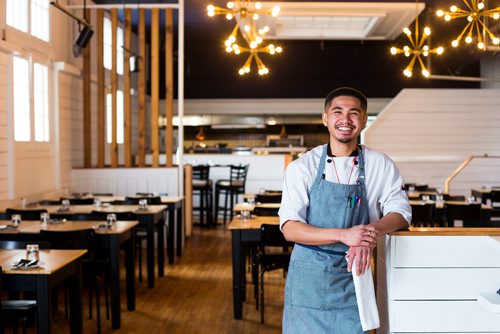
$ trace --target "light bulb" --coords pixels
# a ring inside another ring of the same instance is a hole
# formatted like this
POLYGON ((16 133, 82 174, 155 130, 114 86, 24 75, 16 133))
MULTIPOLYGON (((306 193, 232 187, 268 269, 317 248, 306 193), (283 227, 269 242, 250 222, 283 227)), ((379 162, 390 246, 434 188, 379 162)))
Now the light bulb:
POLYGON ((272 10, 272 16, 274 17, 278 16, 280 11, 280 7, 278 6, 274 6, 272 10))
POLYGON ((442 17, 444 14, 443 10, 437 10, 436 14, 438 17, 442 17))
POLYGON ((424 57, 426 57, 430 54, 429 53, 428 51, 424 51, 423 54, 424 57))
POLYGON ((270 29, 269 26, 267 26, 267 25, 263 27, 264 32, 267 32, 265 33, 269 32, 270 29))
POLYGON ((468 22, 472 22, 473 20, 473 18, 470 14, 467 18, 468 22))
POLYGON ((426 35, 430 35, 431 33, 431 29, 429 27, 425 27, 424 30, 424 34, 426 35))
POLYGON ((427 76, 428 78, 430 74, 427 69, 422 69, 422 75, 427 78, 427 76))
POLYGON ((450 7, 450 11, 453 12, 453 13, 457 11, 457 6, 454 5, 450 7))
POLYGON ((412 54, 408 51, 407 51, 403 54, 407 57, 408 57, 412 54))
POLYGON ((398 54, 397 53, 397 48, 395 47, 391 47, 390 49, 390 53, 394 55, 398 54))
POLYGON ((494 13, 492 17, 494 18, 492 19, 498 20, 500 17, 500 13, 496 12, 497 13, 494 13))
POLYGON ((410 48, 409 47, 405 45, 403 48, 403 49, 405 52, 409 52, 410 48))
POLYGON ((213 17, 215 14, 215 12, 211 11, 210 10, 207 14, 208 16, 213 17))
POLYGON ((244 68, 240 68, 238 72, 240 75, 244 75, 245 73, 245 72, 244 68))
POLYGON ((207 8, 208 11, 214 11, 215 9, 216 8, 212 5, 208 5, 207 8))
POLYGON ((239 48, 237 49, 235 49, 234 52, 236 55, 239 55, 241 52, 239 48))
POLYGON ((262 8, 262 4, 260 2, 256 2, 258 3, 255 3, 255 8, 257 9, 261 9, 262 8))
POLYGON ((232 42, 233 44, 236 40, 236 38, 233 34, 232 36, 230 36, 228 40, 232 42))
POLYGON ((274 55, 276 51, 274 50, 276 49, 271 49, 267 52, 269 52, 269 54, 274 55))
POLYGON ((429 46, 428 45, 424 45, 423 48, 424 51, 428 51, 429 50, 429 46))
POLYGON ((250 26, 249 25, 245 25, 244 28, 245 31, 248 32, 250 31, 250 26))
POLYGON ((277 54, 278 53, 281 53, 283 51, 282 47, 278 46, 276 49, 277 54))
POLYGON ((453 47, 457 47, 459 44, 458 40, 453 40, 451 44, 453 47))
POLYGON ((478 9, 481 10, 484 8, 484 4, 485 3, 481 2, 477 4, 478 9))
POLYGON ((500 39, 498 37, 494 37, 496 38, 493 38, 492 42, 494 42, 492 43, 496 45, 500 44, 500 39))
POLYGON ((450 21, 451 20, 451 16, 448 14, 446 14, 444 18, 445 18, 445 21, 450 21))
POLYGON ((256 41, 258 44, 262 43, 262 39, 259 35, 257 38, 256 36, 256 41))
POLYGON ((256 41, 252 41, 250 44, 250 48, 254 49, 255 48, 257 47, 257 42, 256 41))
POLYGON ((254 13, 253 16, 253 20, 257 21, 259 19, 259 15, 256 13, 254 13))
POLYGON ((436 51, 438 55, 440 55, 444 52, 444 48, 442 47, 438 47, 436 51))
POLYGON ((231 53, 233 49, 232 48, 228 46, 228 48, 227 46, 225 50, 227 51, 225 52, 231 53))
POLYGON ((233 2, 229 2, 226 4, 227 8, 232 9, 234 6, 233 2))
POLYGON ((228 13, 227 12, 226 17, 227 20, 231 20, 233 17, 234 16, 230 13, 228 13))
POLYGON ((479 42, 477 45, 478 48, 480 49, 484 49, 485 46, 483 42, 479 42))
POLYGON ((229 39, 225 41, 225 45, 228 47, 230 47, 232 43, 231 42, 229 39))
POLYGON ((465 42, 469 44, 472 42, 472 38, 469 34, 465 39, 465 42))
POLYGON ((411 35, 411 32, 409 28, 405 27, 403 30, 404 33, 409 36, 411 35))
POLYGON ((412 76, 412 72, 411 70, 407 68, 407 69, 404 70, 403 73, 405 76, 410 77, 412 76))
POLYGON ((244 67, 245 73, 249 73, 250 71, 250 67, 246 66, 245 69, 244 67))

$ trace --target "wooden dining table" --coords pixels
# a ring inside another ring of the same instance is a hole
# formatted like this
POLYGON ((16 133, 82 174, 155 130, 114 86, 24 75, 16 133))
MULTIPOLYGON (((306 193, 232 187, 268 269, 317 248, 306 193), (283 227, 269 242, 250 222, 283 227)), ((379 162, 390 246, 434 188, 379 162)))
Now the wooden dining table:
POLYGON ((51 301, 51 289, 65 281, 68 282, 69 292, 69 310, 70 332, 76 334, 83 333, 82 302, 81 257, 88 251, 84 250, 40 250, 39 256, 41 261, 40 267, 27 269, 18 269, 12 267, 12 263, 17 263, 20 259, 25 258, 26 250, 0 250, 0 265, 3 269, 2 278, 2 288, 7 291, 11 290, 30 291, 35 292, 37 305, 36 312, 37 333, 42 334, 54 333, 53 328, 51 301))
POLYGON ((242 319, 242 309, 245 298, 245 258, 244 249, 246 243, 255 244, 260 241, 260 228, 262 224, 270 224, 279 225, 279 217, 275 216, 260 216, 247 220, 243 220, 238 217, 233 218, 228 227, 231 232, 232 242, 232 253, 233 295, 233 315, 234 319, 242 319))
MULTIPOLYGON (((68 210, 62 210, 61 206, 57 205, 38 205, 27 208, 23 208, 17 207, 13 209, 26 210, 36 210, 45 209, 53 217, 65 217, 69 218, 73 215, 78 214, 91 214, 93 211, 107 213, 133 212, 139 221, 140 226, 145 226, 147 231, 147 273, 148 287, 153 288, 155 284, 155 272, 154 268, 155 260, 154 250, 155 246, 155 230, 157 233, 157 241, 158 271, 159 278, 164 276, 165 254, 165 239, 164 241, 165 231, 164 212, 167 208, 167 205, 148 205, 147 210, 141 210, 138 205, 103 205, 99 206, 91 205, 71 205, 68 210)), ((173 245, 173 235, 167 236, 169 242, 173 245)))
POLYGON ((96 238, 102 248, 107 251, 110 262, 110 278, 109 276, 111 299, 111 311, 112 329, 119 329, 121 326, 120 261, 120 247, 123 246, 125 251, 125 264, 127 307, 129 311, 135 310, 136 303, 135 284, 135 248, 133 228, 140 223, 137 221, 116 221, 111 228, 97 228, 101 225, 105 224, 105 221, 65 221, 48 224, 41 224, 37 221, 27 221, 23 221, 18 228, 13 229, 2 227, 10 225, 10 221, 0 221, 0 240, 15 240, 20 241, 24 240, 31 241, 40 240, 40 230, 55 231, 68 231, 94 228, 96 232, 96 238))

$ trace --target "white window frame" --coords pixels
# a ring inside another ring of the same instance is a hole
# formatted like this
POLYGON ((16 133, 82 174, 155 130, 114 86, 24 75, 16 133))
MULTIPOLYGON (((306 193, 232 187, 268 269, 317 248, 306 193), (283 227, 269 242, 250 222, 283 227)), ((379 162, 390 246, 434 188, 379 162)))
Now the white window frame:
MULTIPOLYGON (((103 50, 104 68, 109 71, 111 71, 112 61, 112 42, 111 38, 112 30, 112 22, 109 17, 105 16, 103 22, 103 50), (107 32, 108 28, 104 28, 109 26, 109 37, 107 36, 107 32)), ((124 30, 122 22, 118 22, 117 30, 116 63, 116 71, 119 76, 123 76, 124 68, 124 51, 122 47, 124 42, 124 30)))
MULTIPOLYGON (((124 96, 122 90, 118 89, 116 96, 116 102, 117 106, 116 111, 117 115, 116 116, 117 121, 116 128, 116 142, 119 146, 124 143, 124 96)), ((111 145, 112 141, 112 93, 108 92, 106 95, 106 143, 111 145)))

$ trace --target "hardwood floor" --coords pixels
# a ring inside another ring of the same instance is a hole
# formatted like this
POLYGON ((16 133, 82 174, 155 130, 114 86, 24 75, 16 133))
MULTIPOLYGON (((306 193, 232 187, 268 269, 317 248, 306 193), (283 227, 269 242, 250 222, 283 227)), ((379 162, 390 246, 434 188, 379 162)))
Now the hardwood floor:
MULTIPOLYGON (((119 333, 281 333, 281 325, 284 283, 283 272, 280 270, 266 274, 266 311, 265 324, 260 325, 260 311, 256 310, 252 283, 247 284, 247 301, 244 305, 242 320, 233 320, 232 301, 231 237, 227 228, 220 226, 214 229, 194 228, 194 235, 186 240, 186 247, 181 258, 176 258, 175 265, 165 267, 166 277, 156 280, 157 284, 154 289, 148 289, 146 281, 137 284, 137 306, 135 311, 129 313, 122 302, 122 326, 119 333)), ((61 310, 54 315, 56 325, 55 333, 68 333, 68 326, 61 310)), ((96 333, 96 320, 88 320, 87 301, 85 296, 84 315, 84 333, 96 333)), ((105 319, 104 304, 102 310, 102 333, 112 333, 111 322, 105 319)), ((249 274, 247 274, 247 282, 251 282, 249 274)), ((122 301, 126 297, 122 292, 122 301)))

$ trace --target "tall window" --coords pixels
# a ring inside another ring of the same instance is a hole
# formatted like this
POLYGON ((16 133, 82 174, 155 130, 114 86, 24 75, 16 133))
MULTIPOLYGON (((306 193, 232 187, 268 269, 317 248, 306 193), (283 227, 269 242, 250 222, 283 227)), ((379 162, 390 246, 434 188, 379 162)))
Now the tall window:
MULTIPOLYGON (((104 45, 103 49, 104 67, 109 70, 111 70, 112 64, 112 24, 109 18, 105 17, 103 25, 103 35, 104 45)), ((116 48, 117 52, 117 68, 116 70, 119 75, 123 75, 123 49, 122 49, 124 38, 124 33, 122 28, 118 26, 117 31, 117 44, 116 48)))
POLYGON ((15 141, 30 141, 31 137, 30 114, 30 101, 29 96, 30 96, 29 60, 19 57, 13 57, 13 92, 14 126, 14 135, 15 141))
POLYGON ((50 37, 50 23, 49 0, 6 0, 6 24, 18 30, 31 35, 41 40, 48 42, 50 37))
MULTIPOLYGON (((117 89, 117 116, 116 137, 117 135, 116 142, 119 144, 123 144, 124 140, 124 116, 123 95, 123 91, 117 89)), ((112 93, 107 93, 106 96, 106 133, 107 143, 112 143, 112 93)))
POLYGON ((48 66, 38 63, 34 63, 32 71, 32 81, 30 81, 30 74, 31 68, 30 61, 25 58, 13 56, 13 99, 14 121, 14 137, 15 141, 31 141, 33 137, 36 142, 48 142, 50 138, 49 133, 49 87, 48 66), (34 127, 34 133, 31 132, 34 127), (33 85, 29 84, 33 81, 33 85))

